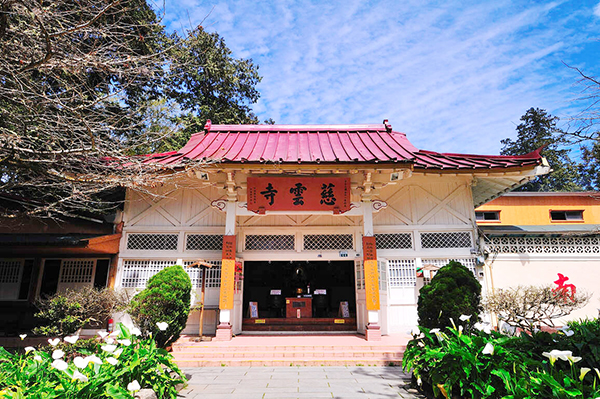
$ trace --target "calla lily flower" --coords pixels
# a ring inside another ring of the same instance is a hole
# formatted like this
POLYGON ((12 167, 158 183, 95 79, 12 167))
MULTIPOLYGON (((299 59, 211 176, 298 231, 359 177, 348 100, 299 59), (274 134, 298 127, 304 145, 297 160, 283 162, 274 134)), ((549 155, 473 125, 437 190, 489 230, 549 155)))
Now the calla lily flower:
POLYGON ((55 359, 51 364, 51 366, 61 371, 63 371, 67 369, 68 368, 68 364, 64 361, 60 359, 55 359))
POLYGON ((135 380, 133 381, 127 385, 127 390, 131 392, 135 392, 140 390, 142 388, 137 380, 135 380))
POLYGON ((465 321, 471 320, 470 319, 472 315, 461 315, 459 319, 464 322, 465 321))
POLYGON ((131 340, 127 339, 122 339, 124 340, 117 340, 118 343, 125 346, 130 346, 131 344, 131 340))
POLYGON ((82 382, 88 382, 88 380, 89 380, 87 376, 76 370, 75 370, 73 374, 73 378, 74 380, 78 380, 82 382))
POLYGON ((92 356, 87 356, 84 360, 88 362, 89 363, 93 363, 101 365, 102 364, 102 360, 98 357, 95 355, 90 355, 92 356))
POLYGON ((24 348, 26 354, 32 351, 35 351, 36 349, 34 347, 30 346, 24 348))
POLYGON ((79 338, 78 336, 68 336, 64 338, 64 341, 69 343, 71 344, 75 344, 79 338))
POLYGON ((118 363, 118 360, 113 357, 109 357, 105 359, 108 363, 114 366, 118 363))
POLYGON ((430 333, 432 333, 436 334, 440 332, 440 329, 438 328, 434 328, 430 330, 430 333))
POLYGON ((108 334, 109 336, 109 333, 105 331, 98 331, 97 333, 103 340, 108 334))
POLYGON ((124 349, 120 348, 116 350, 115 350, 113 354, 114 358, 115 357, 121 356, 119 355, 124 351, 122 350, 124 349))
POLYGON ((107 352, 111 353, 115 351, 117 347, 116 345, 112 345, 108 344, 108 345, 101 346, 101 349, 107 352))
POLYGON ((36 354, 34 357, 34 360, 40 362, 42 361, 42 357, 41 356, 36 354))
POLYGON ((48 341, 51 346, 55 346, 59 344, 57 343, 60 343, 60 339, 58 338, 54 338, 56 339, 48 339, 48 341))
POLYGON ((19 336, 21 340, 24 340, 27 336, 27 334, 20 334, 19 336))
POLYGON ((580 375, 579 377, 580 381, 584 381, 583 380, 585 376, 591 370, 590 368, 582 367, 580 371, 580 375))
POLYGON ((59 359, 63 357, 65 353, 62 350, 58 349, 59 350, 54 350, 52 354, 52 358, 56 360, 57 359, 59 359))
POLYGON ((78 356, 73 359, 73 363, 74 363, 76 367, 82 369, 87 367, 89 363, 89 359, 87 358, 85 359, 80 356, 78 356))
POLYGON ((568 357, 573 355, 571 351, 564 351, 556 350, 556 349, 549 352, 543 352, 542 355, 549 358, 551 365, 555 365, 554 364, 557 359, 560 359, 564 361, 569 361, 568 357))
POLYGON ((494 353, 494 346, 490 343, 488 342, 485 346, 483 350, 482 349, 482 354, 491 355, 495 354, 494 353))
POLYGON ((157 322, 156 324, 161 331, 165 331, 168 327, 168 323, 164 322, 157 322))
POLYGON ((138 329, 140 328, 134 327, 131 329, 131 333, 136 336, 140 336, 142 334, 140 330, 138 329))
POLYGON ((112 344, 110 345, 114 344, 115 340, 114 339, 109 337, 110 338, 106 338, 105 341, 108 344, 112 344))

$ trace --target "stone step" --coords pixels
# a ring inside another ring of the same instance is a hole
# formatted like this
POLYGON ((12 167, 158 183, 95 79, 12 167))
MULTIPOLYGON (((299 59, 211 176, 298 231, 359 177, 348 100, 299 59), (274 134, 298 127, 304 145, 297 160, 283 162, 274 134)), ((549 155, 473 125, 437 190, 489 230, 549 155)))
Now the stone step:
POLYGON ((342 358, 336 359, 308 358, 299 359, 297 358, 275 358, 271 359, 265 358, 239 358, 217 359, 207 360, 209 359, 179 359, 175 360, 176 364, 181 368, 198 367, 217 367, 222 366, 237 367, 260 366, 286 367, 289 366, 401 366, 402 357, 396 357, 388 359, 379 359, 375 358, 371 359, 342 358))
POLYGON ((233 347, 209 345, 203 345, 199 343, 198 345, 190 344, 175 344, 172 348, 173 352, 186 352, 191 351, 214 352, 220 352, 230 350, 238 352, 254 352, 277 351, 334 351, 338 350, 351 351, 391 351, 402 352, 406 349, 405 345, 383 346, 379 345, 369 346, 346 346, 342 348, 338 346, 315 346, 311 345, 287 346, 237 346, 233 347))
POLYGON ((228 350, 230 351, 214 352, 193 351, 177 352, 173 353, 175 359, 203 358, 208 359, 237 358, 252 358, 256 357, 273 358, 332 358, 363 358, 367 359, 376 358, 402 357, 403 351, 389 351, 385 350, 373 351, 349 351, 345 350, 329 351, 257 351, 239 352, 228 350))

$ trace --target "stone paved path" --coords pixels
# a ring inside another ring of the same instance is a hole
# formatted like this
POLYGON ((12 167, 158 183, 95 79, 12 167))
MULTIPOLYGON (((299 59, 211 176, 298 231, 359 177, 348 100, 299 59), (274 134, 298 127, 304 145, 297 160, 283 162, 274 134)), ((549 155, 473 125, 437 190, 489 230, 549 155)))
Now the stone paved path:
POLYGON ((188 386, 181 390, 179 398, 196 399, 238 398, 249 399, 285 399, 292 398, 377 399, 403 398, 408 399, 425 398, 409 388, 410 376, 397 367, 335 367, 212 367, 188 368, 183 370, 189 379, 188 386))

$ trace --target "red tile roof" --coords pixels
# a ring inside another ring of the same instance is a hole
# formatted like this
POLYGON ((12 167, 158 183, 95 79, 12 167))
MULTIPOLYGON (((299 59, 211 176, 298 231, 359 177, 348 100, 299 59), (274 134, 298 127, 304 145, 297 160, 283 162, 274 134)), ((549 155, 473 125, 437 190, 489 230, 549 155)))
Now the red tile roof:
POLYGON ((533 166, 541 164, 541 155, 537 152, 521 156, 477 155, 441 153, 431 151, 419 150, 410 143, 404 133, 394 132, 388 124, 368 125, 207 125, 206 130, 193 135, 185 146, 177 152, 150 155, 148 160, 172 166, 182 165, 190 160, 213 161, 228 163, 279 163, 283 164, 298 163, 403 163, 414 164, 414 169, 451 170, 478 169, 490 169, 533 166))

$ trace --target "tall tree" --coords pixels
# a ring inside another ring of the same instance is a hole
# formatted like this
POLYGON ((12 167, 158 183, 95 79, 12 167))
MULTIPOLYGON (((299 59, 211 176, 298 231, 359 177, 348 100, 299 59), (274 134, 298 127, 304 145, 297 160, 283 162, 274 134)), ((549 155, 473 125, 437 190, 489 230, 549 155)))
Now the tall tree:
POLYGON ((501 155, 521 155, 529 153, 543 147, 541 154, 546 158, 552 169, 550 175, 540 176, 520 188, 521 191, 576 191, 581 189, 578 173, 577 166, 569 157, 569 150, 560 146, 565 143, 559 137, 560 131, 555 124, 560 119, 549 114, 544 110, 537 108, 531 108, 520 118, 521 122, 517 127, 517 137, 514 141, 509 138, 500 141, 503 145, 501 155))
MULTIPOLYGON (((19 210, 35 216, 69 215, 102 212, 119 205, 109 193, 122 192, 123 187, 141 188, 160 183, 168 175, 130 155, 156 151, 161 148, 178 149, 184 140, 178 134, 184 124, 187 132, 200 130, 207 118, 219 123, 247 123, 256 121, 249 106, 259 98, 255 86, 260 79, 251 60, 236 60, 217 34, 208 34, 201 28, 191 31, 188 37, 168 35, 146 0, 59 0, 51 1, 23 0, 0 0, 0 198, 18 198, 19 210)), ((0 208, 0 215, 11 215, 15 209, 0 208)))

